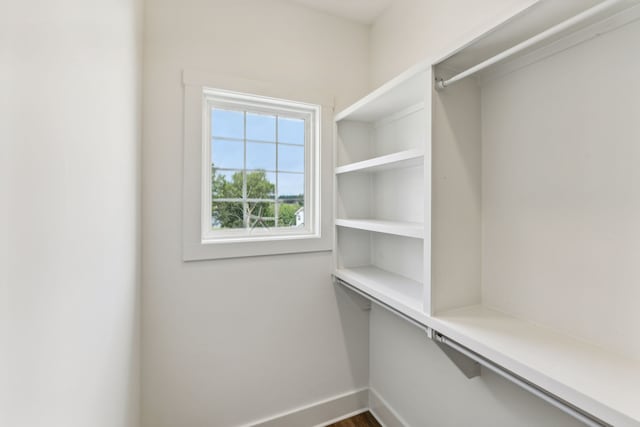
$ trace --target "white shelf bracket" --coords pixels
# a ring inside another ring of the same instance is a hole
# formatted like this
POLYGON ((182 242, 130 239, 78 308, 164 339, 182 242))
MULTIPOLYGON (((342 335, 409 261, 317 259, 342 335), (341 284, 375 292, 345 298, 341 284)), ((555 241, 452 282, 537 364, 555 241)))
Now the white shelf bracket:
POLYGON ((334 287, 340 292, 344 295, 346 295, 351 302, 363 311, 371 311, 371 300, 356 292, 349 287, 343 286, 337 286, 340 284, 338 279, 334 276, 332 276, 334 287))
POLYGON ((457 351, 443 342, 442 336, 436 331, 428 327, 427 333, 428 337, 434 341, 434 342, 440 349, 461 372, 469 379, 477 377, 481 375, 481 364, 462 353, 457 351))

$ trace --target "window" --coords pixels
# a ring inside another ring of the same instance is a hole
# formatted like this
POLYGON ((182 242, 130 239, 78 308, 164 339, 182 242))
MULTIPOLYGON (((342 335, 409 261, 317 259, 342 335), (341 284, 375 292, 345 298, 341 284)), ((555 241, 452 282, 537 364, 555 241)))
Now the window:
POLYGON ((202 241, 214 243, 223 241, 305 237, 316 233, 317 180, 315 163, 319 114, 319 106, 221 91, 205 90, 204 95, 204 119, 203 159, 202 241))
POLYGON ((183 75, 184 101, 182 237, 183 241, 183 260, 188 261, 322 251, 331 251, 333 238, 332 167, 334 133, 332 115, 332 96, 289 82, 272 83, 229 76, 212 75, 196 70, 184 70, 183 75))

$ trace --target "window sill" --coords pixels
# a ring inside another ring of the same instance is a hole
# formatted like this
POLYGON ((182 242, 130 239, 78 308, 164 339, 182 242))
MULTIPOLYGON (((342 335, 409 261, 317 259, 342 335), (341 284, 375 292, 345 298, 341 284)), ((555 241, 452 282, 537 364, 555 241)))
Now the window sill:
POLYGON ((189 245, 185 244, 183 248, 183 261, 192 261, 237 258, 299 253, 332 251, 332 245, 329 239, 316 236, 298 236, 280 236, 267 239, 262 238, 258 239, 250 239, 230 241, 221 240, 213 241, 207 241, 197 244, 189 245))

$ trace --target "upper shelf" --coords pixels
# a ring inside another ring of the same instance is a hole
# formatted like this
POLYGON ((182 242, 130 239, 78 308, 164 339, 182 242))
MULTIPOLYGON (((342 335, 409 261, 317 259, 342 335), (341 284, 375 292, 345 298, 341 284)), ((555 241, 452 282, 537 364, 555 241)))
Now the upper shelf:
POLYGON ((337 167, 334 173, 339 174, 362 171, 365 172, 374 172, 423 165, 424 161, 424 151, 420 149, 413 149, 399 152, 349 164, 337 167))
POLYGON ((480 306, 472 306, 443 313, 432 319, 433 328, 464 346, 612 425, 619 426, 640 426, 640 361, 625 357, 607 350, 480 306))
POLYGON ((429 67, 429 63, 421 63, 406 71, 339 113, 335 117, 335 121, 350 120, 368 122, 374 122, 397 112, 418 104, 425 102, 426 91, 431 83, 426 71, 429 67))
POLYGON ((539 52, 544 56, 566 48, 566 44, 574 44, 597 35, 616 26, 622 25, 632 19, 627 12, 638 7, 638 0, 540 0, 533 1, 518 13, 506 19, 499 25, 489 31, 485 30, 471 36, 456 49, 451 51, 432 62, 436 67, 436 78, 449 78, 468 69, 472 68, 484 61, 509 51, 517 45, 527 42, 526 48, 506 55, 492 67, 488 67, 485 73, 504 63, 530 56, 538 56, 533 52, 539 52), (557 26, 556 31, 546 32, 557 26))

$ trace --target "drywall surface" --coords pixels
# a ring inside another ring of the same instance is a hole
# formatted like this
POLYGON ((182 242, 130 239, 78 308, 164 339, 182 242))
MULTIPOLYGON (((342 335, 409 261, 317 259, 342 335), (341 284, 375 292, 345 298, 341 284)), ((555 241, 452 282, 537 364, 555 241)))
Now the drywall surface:
POLYGON ((408 426, 418 427, 425 426, 452 427, 467 426, 490 427, 550 426, 561 427, 579 427, 581 423, 490 371, 483 369, 481 376, 469 380, 462 373, 427 336, 425 332, 375 304, 371 312, 370 362, 372 390, 386 402, 408 426))
POLYGON ((445 1, 429 0, 395 0, 374 22, 371 28, 370 58, 371 62, 370 76, 372 87, 376 87, 413 65, 434 55, 438 55, 456 46, 456 42, 469 33, 492 20, 498 15, 503 15, 535 3, 535 0, 485 0, 481 1, 465 0, 449 0, 445 1))
POLYGON ((183 263, 181 247, 183 68, 220 75, 231 75, 266 82, 276 88, 300 87, 335 96, 339 109, 367 92, 368 27, 343 20, 282 0, 147 0, 145 6, 143 157, 143 426, 152 427, 235 426, 245 424, 367 386, 368 378, 368 314, 337 293, 331 282, 331 256, 330 252, 183 263))
POLYGON ((0 398, 0 425, 22 427, 134 427, 139 425, 139 137, 141 5, 133 0, 2 1, 0 20, 0 116, 0 139, 3 145, 1 250, 2 324, 0 398))
MULTIPOLYGON (((467 380, 436 346, 428 340, 423 332, 382 309, 374 306, 370 322, 370 383, 373 390, 392 407, 409 426, 461 426, 465 425, 484 426, 575 426, 580 425, 564 414, 489 372, 484 372, 480 378, 467 380)), ((471 29, 485 24, 485 21, 509 10, 528 5, 531 1, 519 0, 504 1, 500 0, 479 2, 459 0, 443 2, 415 0, 398 0, 372 25, 371 42, 371 81, 373 86, 377 86, 418 61, 437 54, 453 45, 471 29)))
POLYGON ((483 152, 483 301, 487 305, 617 351, 640 358, 640 312, 636 304, 640 299, 640 265, 637 258, 640 253, 640 193, 638 165, 640 161, 639 85, 640 57, 632 53, 640 41, 640 23, 635 22, 491 82, 482 88, 483 152), (607 81, 606 86, 596 82, 607 81))

